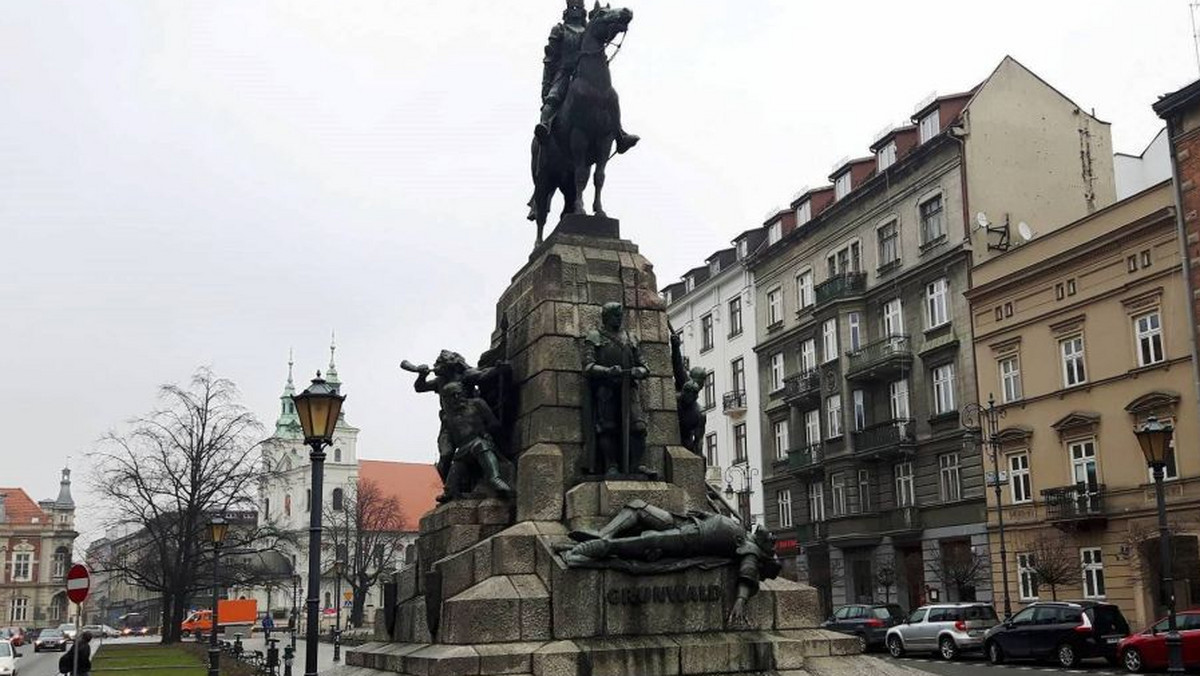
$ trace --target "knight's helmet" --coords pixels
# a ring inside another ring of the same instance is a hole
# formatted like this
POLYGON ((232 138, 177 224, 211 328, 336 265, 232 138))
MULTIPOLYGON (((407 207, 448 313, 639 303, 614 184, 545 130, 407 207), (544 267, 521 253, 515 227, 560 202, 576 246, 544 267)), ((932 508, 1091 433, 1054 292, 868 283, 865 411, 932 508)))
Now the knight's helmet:
POLYGON ((566 8, 563 13, 563 19, 566 21, 574 9, 578 11, 578 16, 582 17, 586 16, 586 8, 583 0, 566 0, 566 8))

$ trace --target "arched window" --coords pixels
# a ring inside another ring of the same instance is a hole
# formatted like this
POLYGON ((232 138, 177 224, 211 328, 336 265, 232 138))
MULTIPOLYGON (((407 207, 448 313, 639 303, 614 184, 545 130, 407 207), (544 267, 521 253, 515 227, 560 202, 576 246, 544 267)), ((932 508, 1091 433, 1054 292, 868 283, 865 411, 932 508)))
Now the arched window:
POLYGON ((347 554, 348 550, 346 544, 338 544, 335 548, 335 561, 348 562, 347 554))
POLYGON ((335 488, 332 493, 332 505, 334 511, 343 511, 343 501, 344 493, 341 488, 335 488))
POLYGON ((286 516, 291 516, 291 499, 290 494, 287 495, 285 495, 284 508, 284 512, 286 516))
POLYGON ((334 455, 334 462, 340 463, 342 460, 342 453, 340 448, 335 448, 334 455))
POLYGON ((324 608, 331 608, 332 606, 331 600, 331 596, 330 592, 326 591, 324 597, 324 608))
POLYGON ((69 559, 69 551, 65 548, 60 547, 54 552, 53 559, 53 578, 58 579, 65 577, 67 568, 67 563, 69 559))

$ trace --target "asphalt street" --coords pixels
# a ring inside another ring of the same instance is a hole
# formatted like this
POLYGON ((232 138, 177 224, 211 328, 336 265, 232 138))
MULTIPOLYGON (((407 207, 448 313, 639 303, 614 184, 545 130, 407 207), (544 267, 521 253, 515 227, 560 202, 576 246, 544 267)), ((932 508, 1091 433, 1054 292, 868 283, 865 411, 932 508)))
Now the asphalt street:
POLYGON ((1117 676, 1125 673, 1123 669, 1110 666, 1103 660, 1086 660, 1078 669, 1064 669, 1054 664, 1032 661, 1012 662, 994 666, 981 656, 975 655, 968 655, 954 661, 948 661, 933 657, 913 657, 893 658, 885 653, 875 653, 883 659, 890 660, 924 672, 941 676, 1019 676, 1030 673, 1085 674, 1089 676, 1117 676))

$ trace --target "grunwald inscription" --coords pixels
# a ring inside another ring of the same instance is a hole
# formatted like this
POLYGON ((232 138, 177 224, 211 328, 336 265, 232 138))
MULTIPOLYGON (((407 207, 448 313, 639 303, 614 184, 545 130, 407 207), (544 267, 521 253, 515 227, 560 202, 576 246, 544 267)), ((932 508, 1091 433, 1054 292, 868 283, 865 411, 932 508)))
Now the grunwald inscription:
POLYGON ((606 602, 611 605, 636 605, 652 603, 720 602, 724 597, 723 587, 719 584, 707 585, 688 585, 678 584, 646 587, 611 589, 606 593, 606 602))

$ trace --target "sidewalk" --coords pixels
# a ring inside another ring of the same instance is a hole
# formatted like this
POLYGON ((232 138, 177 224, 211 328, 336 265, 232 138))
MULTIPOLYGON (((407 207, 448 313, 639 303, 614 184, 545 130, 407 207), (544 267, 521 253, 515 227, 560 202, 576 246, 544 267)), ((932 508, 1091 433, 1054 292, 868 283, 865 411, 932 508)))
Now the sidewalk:
MULTIPOLYGON (((335 666, 333 659, 333 647, 331 643, 318 642, 318 655, 317 668, 318 672, 324 672, 335 666)), ((296 646, 296 652, 293 664, 293 676, 301 675, 305 672, 306 641, 301 637, 297 637, 296 646)), ((278 638, 276 645, 279 650, 280 660, 280 668, 279 673, 283 674, 283 661, 284 649, 290 645, 290 633, 277 631, 272 633, 272 638, 278 638)), ((260 650, 266 653, 267 648, 265 639, 257 633, 254 637, 242 640, 243 649, 247 651, 260 650)), ((344 660, 346 646, 342 646, 341 654, 344 660)))

